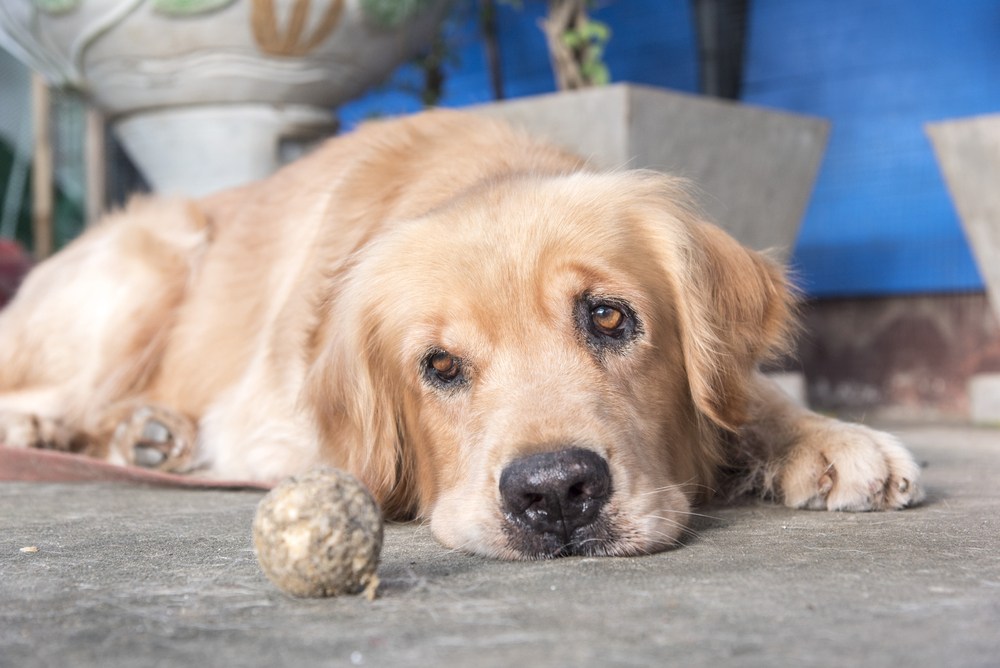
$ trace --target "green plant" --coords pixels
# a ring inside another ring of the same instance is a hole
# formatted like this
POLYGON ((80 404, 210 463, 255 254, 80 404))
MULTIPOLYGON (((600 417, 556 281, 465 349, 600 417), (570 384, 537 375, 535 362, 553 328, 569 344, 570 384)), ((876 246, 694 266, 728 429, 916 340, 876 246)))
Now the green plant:
POLYGON ((611 30, 606 24, 584 17, 571 28, 562 33, 562 42, 571 52, 579 72, 579 78, 583 86, 607 84, 610 80, 610 72, 603 59, 605 47, 610 38, 611 30))
MULTIPOLYGON (((593 7, 593 0, 548 0, 547 16, 541 21, 541 27, 545 35, 551 62, 557 85, 560 90, 574 89, 605 84, 610 81, 610 72, 604 60, 605 48, 611 37, 611 30, 609 26, 590 17, 587 11, 593 7)), ((523 0, 502 0, 515 8, 521 8, 523 0)))

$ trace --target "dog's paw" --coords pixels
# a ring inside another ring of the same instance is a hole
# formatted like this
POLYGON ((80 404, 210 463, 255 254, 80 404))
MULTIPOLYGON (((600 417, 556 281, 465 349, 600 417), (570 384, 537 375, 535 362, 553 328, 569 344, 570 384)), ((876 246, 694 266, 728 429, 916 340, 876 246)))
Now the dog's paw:
POLYGON ((78 440, 73 432, 56 419, 25 413, 10 411, 0 411, 0 445, 15 448, 32 448, 65 451, 74 451, 78 449, 78 440))
POLYGON ((860 425, 825 419, 806 430, 799 441, 791 450, 779 473, 779 486, 783 502, 789 507, 846 511, 862 511, 898 509, 918 503, 925 496, 920 483, 920 468, 909 451, 892 435, 860 425))
POLYGON ((137 408, 118 423, 111 436, 110 449, 112 458, 120 458, 122 463, 169 472, 185 472, 191 468, 196 436, 196 426, 191 420, 184 416, 159 406, 144 405, 137 408))
POLYGON ((42 446, 39 430, 38 418, 33 414, 3 411, 0 415, 0 444, 14 448, 38 448, 42 446))

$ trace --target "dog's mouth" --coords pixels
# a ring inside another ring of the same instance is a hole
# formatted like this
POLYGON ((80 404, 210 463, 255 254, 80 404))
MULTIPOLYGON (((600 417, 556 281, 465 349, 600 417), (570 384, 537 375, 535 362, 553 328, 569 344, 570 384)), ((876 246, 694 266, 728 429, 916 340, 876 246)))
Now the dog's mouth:
POLYGON ((504 529, 508 547, 517 554, 518 558, 530 560, 549 559, 573 556, 615 556, 622 553, 620 543, 610 521, 602 516, 592 523, 574 530, 540 531, 522 527, 517 520, 508 517, 504 529))

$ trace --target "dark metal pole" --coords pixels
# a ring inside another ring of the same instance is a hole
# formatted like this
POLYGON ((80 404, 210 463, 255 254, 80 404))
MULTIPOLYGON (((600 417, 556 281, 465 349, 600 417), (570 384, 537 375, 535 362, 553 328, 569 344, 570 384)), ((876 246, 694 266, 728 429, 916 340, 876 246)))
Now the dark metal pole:
POLYGON ((747 18, 749 11, 749 0, 692 0, 699 55, 699 76, 701 93, 708 95, 728 99, 740 99, 742 87, 747 18))
POLYGON ((494 99, 499 100, 505 99, 498 34, 497 13, 495 0, 480 0, 480 16, 485 55, 494 99))

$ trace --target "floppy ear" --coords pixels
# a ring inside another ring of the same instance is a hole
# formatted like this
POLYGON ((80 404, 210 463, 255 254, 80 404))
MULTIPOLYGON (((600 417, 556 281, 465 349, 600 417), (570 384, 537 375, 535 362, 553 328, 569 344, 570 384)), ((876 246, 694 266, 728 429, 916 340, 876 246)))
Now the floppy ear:
POLYGON ((759 363, 788 349, 794 325, 793 311, 795 299, 784 272, 775 262, 742 246, 718 227, 698 221, 688 225, 682 240, 674 249, 674 274, 683 351, 690 389, 697 408, 719 426, 734 431, 746 421, 747 404, 753 375, 759 363))
POLYGON ((312 363, 303 391, 303 399, 315 419, 322 441, 321 450, 324 458, 357 476, 371 491, 386 517, 400 518, 411 515, 414 505, 402 434, 402 395, 394 388, 385 362, 393 357, 380 349, 378 326, 371 318, 342 303, 323 310, 328 314, 337 313, 336 322, 329 314, 317 334, 316 349, 318 354, 312 363), (350 315, 345 318, 342 309, 350 315))

